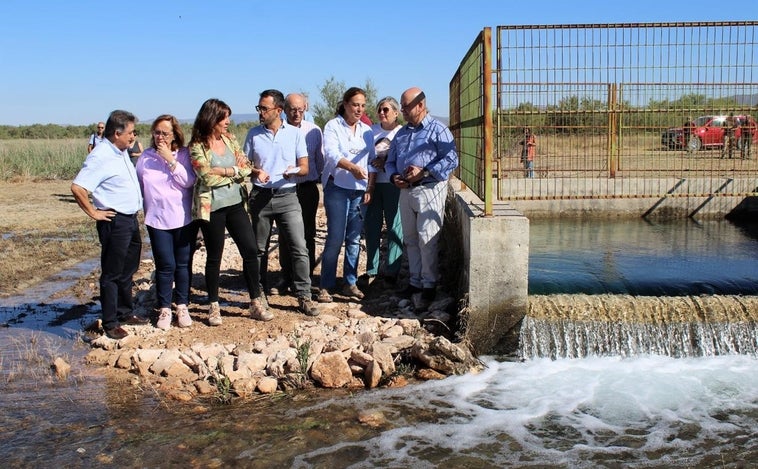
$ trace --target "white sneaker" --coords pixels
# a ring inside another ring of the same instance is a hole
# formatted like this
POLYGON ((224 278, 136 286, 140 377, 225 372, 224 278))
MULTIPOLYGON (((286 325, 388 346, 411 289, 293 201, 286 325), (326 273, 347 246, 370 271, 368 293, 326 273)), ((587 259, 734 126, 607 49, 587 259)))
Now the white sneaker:
POLYGON ((178 326, 182 328, 190 327, 192 324, 192 320, 189 314, 187 305, 181 304, 177 306, 176 310, 178 326))
POLYGON ((219 303, 217 302, 212 302, 209 306, 209 317, 208 321, 210 326, 218 326, 222 325, 222 321, 219 303))
POLYGON ((170 308, 161 308, 158 320, 156 324, 156 327, 163 330, 168 330, 171 326, 172 318, 172 314, 170 308))

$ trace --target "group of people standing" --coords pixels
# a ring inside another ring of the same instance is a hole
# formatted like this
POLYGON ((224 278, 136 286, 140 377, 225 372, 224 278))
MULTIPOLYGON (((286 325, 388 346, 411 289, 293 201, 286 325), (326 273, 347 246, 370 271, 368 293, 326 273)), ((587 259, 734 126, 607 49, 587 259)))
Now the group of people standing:
POLYGON ((274 318, 266 299, 269 241, 274 223, 279 232, 283 284, 278 285, 279 290, 292 290, 299 312, 313 317, 320 313, 316 302, 331 302, 333 293, 360 300, 364 296, 357 284, 361 234, 365 232, 367 247, 367 271, 361 278, 370 284, 379 274, 379 250, 383 223, 387 228, 386 284, 396 284, 404 245, 409 265, 409 282, 401 294, 421 293, 422 302, 435 299, 438 276, 438 242, 442 226, 449 174, 458 166, 458 156, 450 130, 427 112, 425 95, 418 87, 404 91, 400 103, 388 96, 377 103, 378 125, 365 124, 366 91, 355 87, 346 90, 335 116, 322 129, 304 118, 307 100, 300 94, 284 95, 276 89, 261 91, 256 109, 261 124, 250 129, 241 147, 229 130, 231 108, 220 99, 208 99, 199 109, 188 145, 176 117, 162 114, 152 123, 150 143, 133 166, 126 151, 134 145, 136 116, 126 111, 113 111, 104 125, 102 141, 92 149, 72 185, 72 193, 83 211, 96 221, 101 250, 100 287, 103 329, 110 338, 119 339, 128 335, 122 324, 146 324, 150 321, 134 314, 131 289, 132 277, 138 268, 141 248, 137 214, 143 207, 156 267, 157 328, 168 329, 175 318, 179 328, 193 325, 188 308, 193 256, 199 229, 206 247, 205 281, 208 298, 208 324, 214 327, 223 323, 219 301, 219 274, 227 231, 240 251, 251 318, 265 322, 274 318), (318 182, 322 183, 327 230, 318 289, 311 286, 315 263, 316 214, 319 202, 318 182), (337 262, 344 244, 343 287, 337 290, 337 262), (407 125, 396 122, 401 112, 407 125))

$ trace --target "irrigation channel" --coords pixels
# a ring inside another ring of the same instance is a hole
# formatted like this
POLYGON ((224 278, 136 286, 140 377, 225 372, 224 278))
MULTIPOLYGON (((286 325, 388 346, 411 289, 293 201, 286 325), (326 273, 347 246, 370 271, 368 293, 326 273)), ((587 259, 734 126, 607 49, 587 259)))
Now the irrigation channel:
POLYGON ((4 324, 24 310, 24 319, 1 329, 0 447, 6 467, 92 466, 101 467, 477 467, 747 467, 758 458, 758 367, 753 296, 758 294, 758 245, 755 227, 720 221, 692 222, 534 220, 531 225, 530 312, 523 326, 520 357, 484 357, 487 368, 481 373, 393 389, 366 392, 316 391, 223 406, 204 402, 176 404, 163 401, 148 391, 113 383, 86 366, 64 384, 44 379, 44 374, 19 373, 19 364, 28 361, 30 336, 46 349, 64 350, 75 359, 87 351, 69 338, 90 318, 62 317, 66 298, 29 297, 1 300, 0 321, 4 324))

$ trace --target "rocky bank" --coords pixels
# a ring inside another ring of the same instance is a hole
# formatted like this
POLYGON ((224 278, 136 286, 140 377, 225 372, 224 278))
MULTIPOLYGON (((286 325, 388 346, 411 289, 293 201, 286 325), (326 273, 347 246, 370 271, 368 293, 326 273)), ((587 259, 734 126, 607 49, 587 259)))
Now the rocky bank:
MULTIPOLYGON (((417 297, 402 300, 394 292, 395 287, 378 280, 363 288, 367 296, 358 304, 336 294, 334 303, 320 305, 321 315, 309 318, 295 311, 296 298, 285 295, 270 295, 267 300, 276 317, 270 322, 263 323, 247 318, 248 302, 239 277, 241 270, 240 259, 233 241, 228 237, 221 272, 221 304, 224 323, 217 327, 209 327, 207 321, 207 305, 204 300, 202 269, 205 261, 205 251, 202 247, 195 256, 191 314, 193 325, 188 328, 173 327, 166 331, 150 326, 126 326, 131 335, 117 341, 99 333, 97 324, 90 327, 86 337, 92 349, 86 357, 87 363, 108 367, 118 372, 129 374, 134 385, 156 389, 164 396, 178 400, 189 400, 199 396, 214 397, 221 400, 272 393, 315 385, 325 388, 395 386, 404 384, 408 378, 433 379, 480 370, 481 364, 465 344, 451 342, 457 322, 458 303, 439 288, 436 301, 427 306, 417 297)), ((152 283, 153 261, 145 259, 135 279, 135 295, 138 312, 154 317, 154 287, 152 283)), ((269 263, 270 269, 278 269, 276 239, 274 235, 269 263)), ((269 274, 273 282, 279 274, 276 270, 269 274)))

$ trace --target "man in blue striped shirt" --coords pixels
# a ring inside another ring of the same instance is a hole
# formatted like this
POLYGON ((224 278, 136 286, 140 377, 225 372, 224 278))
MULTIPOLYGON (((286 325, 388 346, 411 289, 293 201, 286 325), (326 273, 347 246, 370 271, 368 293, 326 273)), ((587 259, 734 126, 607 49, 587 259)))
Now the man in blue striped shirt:
POLYGON ((452 134, 446 126, 429 114, 424 93, 420 88, 414 87, 403 92, 401 99, 401 111, 407 124, 398 131, 391 144, 385 168, 391 175, 391 182, 401 189, 399 201, 405 248, 409 264, 410 283, 401 293, 408 297, 420 291, 422 300, 426 306, 435 299, 437 283, 439 279, 438 256, 438 243, 443 222, 449 175, 458 167, 458 155, 452 134))

